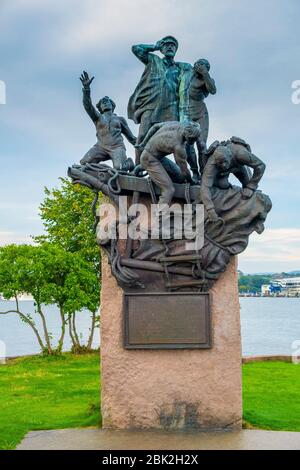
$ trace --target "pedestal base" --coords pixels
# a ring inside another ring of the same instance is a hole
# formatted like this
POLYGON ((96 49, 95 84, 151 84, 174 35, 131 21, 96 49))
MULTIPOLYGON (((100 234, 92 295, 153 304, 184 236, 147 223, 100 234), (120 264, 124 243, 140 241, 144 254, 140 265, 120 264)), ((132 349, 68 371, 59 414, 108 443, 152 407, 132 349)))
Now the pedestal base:
POLYGON ((239 309, 236 262, 232 261, 227 270, 215 284, 211 291, 212 349, 143 350, 131 350, 123 348, 123 292, 112 275, 105 254, 102 262, 101 327, 101 348, 102 392, 101 401, 103 429, 156 429, 189 431, 194 430, 240 430, 242 423, 241 349, 239 309))

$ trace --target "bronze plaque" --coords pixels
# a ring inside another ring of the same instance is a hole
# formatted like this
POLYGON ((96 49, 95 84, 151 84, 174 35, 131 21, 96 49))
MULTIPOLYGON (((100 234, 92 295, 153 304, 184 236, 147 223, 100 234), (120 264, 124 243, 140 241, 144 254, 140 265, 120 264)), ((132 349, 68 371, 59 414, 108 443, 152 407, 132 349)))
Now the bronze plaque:
POLYGON ((124 347, 127 349, 184 349, 211 348, 211 325, 209 301, 209 293, 144 293, 142 294, 124 294, 124 347))

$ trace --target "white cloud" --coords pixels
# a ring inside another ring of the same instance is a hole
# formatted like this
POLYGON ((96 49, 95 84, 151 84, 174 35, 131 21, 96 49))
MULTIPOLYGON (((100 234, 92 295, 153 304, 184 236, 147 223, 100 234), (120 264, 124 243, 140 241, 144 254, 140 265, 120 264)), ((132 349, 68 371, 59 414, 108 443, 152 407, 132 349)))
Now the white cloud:
POLYGON ((26 235, 21 233, 0 231, 0 246, 3 246, 9 244, 22 244, 26 243, 27 244, 32 244, 32 238, 28 235, 26 235))
POLYGON ((46 46, 50 55, 55 50, 63 54, 67 53, 66 60, 71 55, 81 55, 92 51, 103 52, 109 52, 113 49, 140 42, 148 42, 153 43, 166 34, 173 34, 178 37, 183 50, 186 43, 192 50, 199 50, 199 44, 200 38, 195 38, 195 33, 191 34, 191 30, 201 31, 201 48, 205 42, 205 47, 213 48, 213 39, 217 34, 218 28, 223 27, 223 16, 228 14, 228 9, 234 10, 236 6, 236 0, 228 0, 222 3, 217 0, 213 0, 209 3, 205 0, 190 0, 184 3, 180 0, 137 0, 76 0, 42 0, 13 0, 6 5, 6 18, 13 20, 26 12, 27 16, 42 15, 48 17, 50 27, 41 32, 41 40, 39 44, 43 46, 43 54, 46 46))
POLYGON ((300 269, 300 229, 296 228, 281 228, 277 229, 266 229, 262 235, 254 234, 251 236, 248 248, 239 258, 239 264, 241 269, 247 272, 272 271, 286 271, 294 269, 300 269))
MULTIPOLYGON (((251 20, 260 31, 259 40, 285 32, 287 27, 282 20, 282 11, 279 0, 264 0, 265 11, 272 10, 272 21, 265 21, 265 17, 261 13, 261 0, 255 0, 248 6, 236 0, 227 0, 223 3, 219 0, 189 0, 185 3, 181 0, 122 0, 71 0, 68 15, 64 15, 63 25, 59 29, 59 34, 55 34, 56 40, 59 41, 60 47, 70 54, 79 54, 85 51, 95 50, 100 51, 135 43, 137 41, 152 42, 159 39, 162 35, 173 34, 178 37, 183 50, 188 46, 190 50, 185 50, 185 55, 189 53, 198 55, 201 50, 215 52, 216 48, 228 45, 228 41, 236 43, 236 50, 243 47, 243 42, 253 41, 254 35, 250 24, 251 20)), ((45 8, 53 9, 51 2, 47 0, 45 8)), ((226 51, 229 56, 236 51, 226 51)))
POLYGON ((143 29, 144 37, 155 36, 162 28, 166 27, 165 18, 166 18, 165 11, 169 2, 163 2, 156 0, 151 0, 151 12, 147 18, 145 14, 145 6, 149 7, 149 3, 142 0, 138 3, 134 0, 113 0, 108 2, 89 0, 84 3, 84 7, 80 9, 80 15, 77 14, 71 15, 69 23, 62 32, 62 36, 60 39, 62 47, 70 53, 79 53, 90 48, 99 50, 109 48, 114 44, 119 43, 120 38, 126 38, 127 41, 136 34, 136 28, 142 25, 143 29), (150 20, 156 15, 156 21, 150 20))

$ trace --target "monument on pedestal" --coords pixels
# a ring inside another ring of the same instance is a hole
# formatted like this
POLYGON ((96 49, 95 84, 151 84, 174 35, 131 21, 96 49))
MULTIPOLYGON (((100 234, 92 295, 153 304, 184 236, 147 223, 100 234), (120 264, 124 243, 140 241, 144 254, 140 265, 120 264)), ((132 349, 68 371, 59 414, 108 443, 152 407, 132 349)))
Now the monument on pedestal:
POLYGON ((109 97, 101 98, 95 110, 90 97, 91 80, 86 72, 81 75, 84 107, 96 126, 98 141, 78 164, 68 169, 73 182, 87 186, 97 194, 101 192, 107 196, 107 204, 101 204, 97 224, 97 241, 106 255, 102 259, 101 328, 102 411, 103 427, 121 429, 217 430, 241 429, 242 420, 241 379, 241 351, 236 256, 246 249, 251 232, 262 233, 271 204, 270 198, 257 189, 265 169, 264 163, 253 154, 249 144, 237 137, 222 142, 216 141, 207 149, 208 113, 203 99, 216 92, 214 80, 210 77, 210 63, 205 59, 197 60, 194 66, 174 60, 178 45, 176 38, 168 35, 155 45, 134 45, 132 51, 145 65, 145 70, 128 106, 128 116, 139 125, 138 139, 133 135, 125 119, 114 114, 115 104, 109 97), (135 163, 126 154, 123 135, 135 146, 135 163), (243 186, 234 186, 228 181, 232 173, 243 186), (112 167, 102 162, 112 160, 112 167), (158 49, 163 57, 153 54, 158 49))

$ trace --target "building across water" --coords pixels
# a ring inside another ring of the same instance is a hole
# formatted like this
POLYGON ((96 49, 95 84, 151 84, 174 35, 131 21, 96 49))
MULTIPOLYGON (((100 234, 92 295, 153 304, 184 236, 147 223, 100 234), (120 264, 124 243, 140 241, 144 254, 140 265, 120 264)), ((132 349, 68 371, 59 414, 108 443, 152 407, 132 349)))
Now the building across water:
POLYGON ((261 286, 261 294, 264 296, 272 296, 274 295, 292 297, 300 297, 300 277, 292 277, 290 278, 280 278, 271 280, 270 284, 265 284, 261 286))

